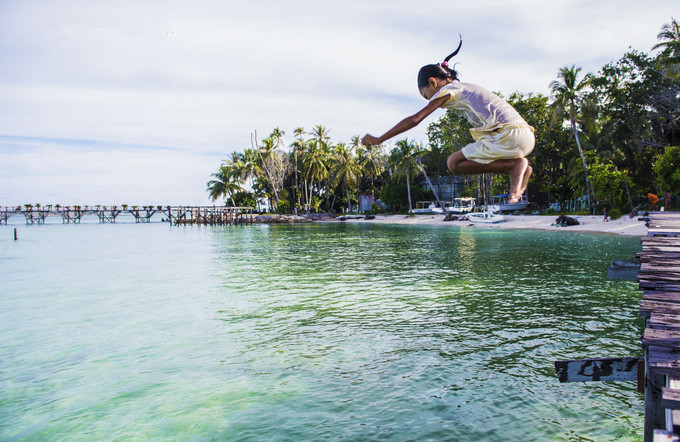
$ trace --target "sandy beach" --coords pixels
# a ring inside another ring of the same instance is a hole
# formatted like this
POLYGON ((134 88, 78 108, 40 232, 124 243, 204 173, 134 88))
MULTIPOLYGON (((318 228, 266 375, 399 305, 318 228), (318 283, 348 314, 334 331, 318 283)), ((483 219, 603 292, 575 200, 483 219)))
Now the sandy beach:
POLYGON ((430 214, 413 216, 399 215, 376 215, 374 219, 367 220, 363 217, 348 217, 343 222, 340 217, 333 219, 325 219, 321 222, 365 223, 384 224, 417 225, 431 225, 452 226, 470 228, 493 229, 521 229, 554 231, 598 233, 637 236, 647 236, 647 228, 644 221, 639 221, 637 216, 630 219, 627 214, 616 220, 610 220, 604 223, 602 215, 593 216, 585 215, 572 217, 579 221, 579 225, 564 227, 554 226, 557 215, 506 215, 503 222, 495 224, 475 224, 469 221, 444 221, 443 215, 435 215, 430 214))

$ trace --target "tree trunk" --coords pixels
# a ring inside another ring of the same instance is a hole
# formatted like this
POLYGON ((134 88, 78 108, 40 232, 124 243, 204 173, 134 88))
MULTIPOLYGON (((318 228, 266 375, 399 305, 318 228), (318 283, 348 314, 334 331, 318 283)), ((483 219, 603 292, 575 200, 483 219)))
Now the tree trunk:
POLYGON ((584 170, 587 192, 588 210, 590 214, 592 214, 591 193, 591 189, 588 175, 588 171, 585 157, 583 151, 581 147, 577 129, 576 129, 574 120, 572 121, 572 125, 574 129, 575 140, 576 140, 578 150, 581 157, 584 170))
MULTIPOLYGON (((268 178, 272 188, 277 204, 278 202, 278 193, 274 185, 274 181, 273 181, 271 173, 269 171, 263 156, 262 155, 258 146, 257 145, 257 135, 255 131, 255 142, 254 140, 253 148, 257 151, 260 158, 262 162, 262 165, 268 178)), ((251 144, 253 143, 253 139, 251 137, 251 144)))
POLYGON ((407 183, 407 191, 409 206, 409 214, 412 214, 413 212, 411 198, 410 185, 410 181, 409 177, 410 173, 407 171, 406 175, 407 183))
POLYGON ((349 186, 345 186, 346 188, 346 190, 348 201, 349 212, 352 212, 352 208, 350 196, 349 191, 349 186))
POLYGON ((295 198, 298 206, 300 203, 300 197, 297 192, 298 192, 298 175, 297 154, 297 148, 294 147, 295 170, 295 198))
POLYGON ((304 198, 305 212, 308 213, 309 213, 309 199, 308 194, 307 183, 306 178, 303 182, 304 198))
MULTIPOLYGON (((328 178, 327 180, 326 178, 324 185, 324 187, 326 195, 326 207, 327 205, 327 208, 330 203, 329 181, 328 178)), ((330 206, 329 208, 329 213, 330 211, 330 206)))
POLYGON ((417 158, 417 162, 429 186, 435 197, 435 198, 443 211, 446 220, 450 219, 450 215, 446 208, 444 204, 440 199, 435 190, 420 160, 420 158, 417 158))

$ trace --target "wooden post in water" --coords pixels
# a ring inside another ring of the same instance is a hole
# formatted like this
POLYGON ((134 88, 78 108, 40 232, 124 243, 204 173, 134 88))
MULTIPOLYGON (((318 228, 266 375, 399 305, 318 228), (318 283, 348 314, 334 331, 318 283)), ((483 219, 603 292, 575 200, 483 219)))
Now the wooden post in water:
POLYGON ((654 441, 654 429, 664 429, 666 419, 665 410, 662 406, 662 392, 665 382, 665 376, 657 374, 652 374, 649 365, 649 349, 646 349, 645 368, 646 378, 644 390, 645 403, 644 424, 644 441, 654 441))
POLYGON ((15 241, 18 240, 17 228, 14 228, 14 239, 15 241))

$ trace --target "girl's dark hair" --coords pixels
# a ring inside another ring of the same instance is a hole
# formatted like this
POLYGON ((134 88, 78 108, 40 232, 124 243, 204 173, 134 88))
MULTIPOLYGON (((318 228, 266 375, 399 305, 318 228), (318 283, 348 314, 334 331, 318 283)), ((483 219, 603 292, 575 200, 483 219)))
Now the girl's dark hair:
POLYGON ((462 45, 462 36, 457 49, 446 57, 442 63, 423 66, 418 73, 418 87, 421 89, 427 86, 430 77, 445 79, 449 78, 453 80, 458 80, 458 72, 448 67, 448 61, 458 53, 462 45))

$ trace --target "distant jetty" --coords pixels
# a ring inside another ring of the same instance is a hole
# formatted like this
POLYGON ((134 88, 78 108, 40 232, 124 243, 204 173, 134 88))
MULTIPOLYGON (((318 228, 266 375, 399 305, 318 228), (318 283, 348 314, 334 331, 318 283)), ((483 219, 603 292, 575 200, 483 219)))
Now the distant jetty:
POLYGON ((174 225, 233 225, 250 224, 254 223, 253 207, 201 206, 106 206, 96 205, 98 206, 74 206, 6 207, 0 207, 0 224, 7 224, 9 219, 13 216, 23 216, 28 224, 44 224, 47 217, 61 217, 63 224, 79 224, 82 218, 88 216, 97 216, 100 223, 115 223, 117 218, 122 214, 131 214, 137 223, 149 223, 154 215, 160 214, 164 216, 163 221, 167 221, 174 225))

